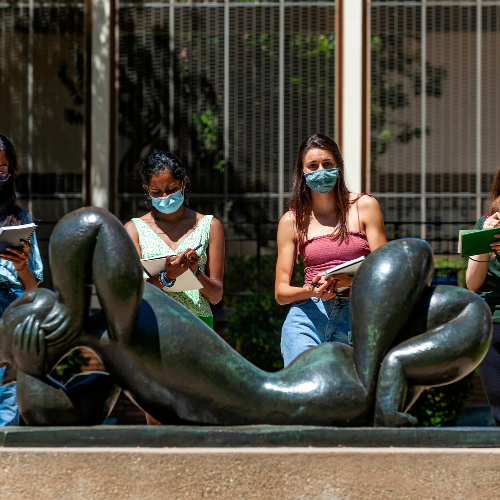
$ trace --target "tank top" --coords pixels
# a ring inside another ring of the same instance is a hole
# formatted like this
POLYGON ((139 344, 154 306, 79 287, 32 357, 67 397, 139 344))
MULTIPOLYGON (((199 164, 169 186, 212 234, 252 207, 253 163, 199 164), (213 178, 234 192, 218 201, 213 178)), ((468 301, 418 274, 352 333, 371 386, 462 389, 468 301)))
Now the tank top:
MULTIPOLYGON (((139 236, 139 243, 141 250, 142 258, 151 258, 166 255, 173 255, 184 251, 188 248, 193 248, 200 244, 203 245, 196 252, 200 255, 199 266, 204 273, 207 261, 207 252, 211 222, 213 217, 212 215, 205 215, 199 222, 195 229, 181 242, 175 251, 170 248, 142 219, 138 218, 132 219, 139 236)), ((180 302, 196 315, 203 318, 212 317, 212 313, 209 302, 200 292, 200 290, 189 290, 181 292, 165 292, 171 297, 180 302)), ((144 278, 149 277, 144 273, 144 278)))
POLYGON ((356 258, 369 255, 370 251, 366 234, 361 231, 361 225, 359 215, 358 198, 355 202, 358 215, 358 225, 359 231, 356 232, 348 231, 349 237, 347 242, 342 242, 340 240, 332 240, 331 234, 324 235, 308 239, 298 246, 297 259, 299 255, 304 259, 305 271, 304 287, 308 286, 317 275, 326 271, 331 268, 356 258))

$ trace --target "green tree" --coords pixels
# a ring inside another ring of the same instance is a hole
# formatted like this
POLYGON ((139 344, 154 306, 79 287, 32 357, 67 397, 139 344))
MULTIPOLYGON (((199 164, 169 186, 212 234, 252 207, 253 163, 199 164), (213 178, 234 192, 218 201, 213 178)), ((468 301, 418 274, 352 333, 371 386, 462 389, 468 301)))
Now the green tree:
MULTIPOLYGON (((391 112, 410 105, 410 95, 419 96, 424 90, 427 96, 438 98, 442 96, 444 81, 447 73, 444 67, 436 66, 426 63, 425 75, 422 74, 420 49, 412 48, 415 41, 420 42, 420 36, 388 34, 380 34, 371 38, 371 169, 375 172, 379 166, 380 158, 387 150, 392 142, 396 141, 405 144, 422 135, 421 124, 408 121, 402 122, 395 119, 391 116, 391 112)), ((427 126, 425 133, 430 135, 430 130, 427 126)))

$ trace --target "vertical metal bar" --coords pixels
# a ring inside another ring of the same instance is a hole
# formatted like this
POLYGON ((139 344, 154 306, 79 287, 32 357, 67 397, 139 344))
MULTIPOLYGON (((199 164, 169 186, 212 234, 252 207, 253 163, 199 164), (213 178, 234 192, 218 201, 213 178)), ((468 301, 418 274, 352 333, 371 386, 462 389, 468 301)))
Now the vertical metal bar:
POLYGON ((426 239, 426 52, 427 48, 426 44, 427 12, 427 0, 422 0, 422 12, 421 21, 422 25, 421 30, 421 71, 422 75, 421 84, 421 130, 422 145, 421 152, 421 181, 420 185, 421 191, 421 238, 426 239))
POLYGON ((284 108, 285 104, 284 96, 285 86, 285 5, 284 0, 280 0, 279 11, 279 111, 279 134, 278 138, 279 142, 278 155, 278 217, 280 219, 284 212, 284 166, 285 144, 285 112, 284 108))
POLYGON ((83 139, 83 181, 82 185, 83 195, 83 205, 87 206, 91 205, 91 171, 92 149, 92 123, 91 119, 92 109, 92 80, 91 76, 92 66, 92 0, 85 0, 84 12, 85 20, 85 28, 84 79, 84 116, 83 139))
POLYGON ((117 205, 117 161, 118 139, 118 38, 119 34, 118 29, 118 4, 119 0, 110 0, 110 34, 109 49, 110 53, 109 62, 109 157, 109 191, 108 195, 109 199, 109 209, 113 214, 117 215, 118 206, 117 205))
POLYGON ((229 96, 229 82, 230 62, 229 58, 230 42, 230 11, 229 0, 225 0, 224 9, 224 105, 223 120, 224 124, 223 137, 224 159, 224 201, 223 218, 225 222, 228 222, 228 177, 229 171, 228 167, 229 163, 229 96))
POLYGON ((28 190, 28 210, 32 212, 32 182, 33 160, 33 133, 34 129, 33 104, 34 97, 33 64, 34 24, 34 0, 29 0, 29 43, 28 66, 28 101, 27 105, 28 109, 28 149, 27 160, 28 180, 27 184, 28 190))
POLYGON ((175 0, 170 0, 169 5, 169 127, 168 142, 170 151, 174 152, 175 147, 174 128, 174 111, 175 107, 174 103, 175 95, 174 74, 175 54, 175 42, 174 38, 175 32, 175 0))
POLYGON ((361 192, 370 192, 370 129, 371 107, 371 80, 370 51, 370 42, 371 24, 370 20, 371 6, 370 0, 363 0, 363 15, 362 24, 363 22, 362 35, 363 39, 362 44, 362 155, 361 192))
POLYGON ((341 152, 342 150, 342 125, 343 121, 342 110, 342 104, 343 64, 343 52, 342 48, 343 40, 343 13, 342 8, 343 4, 343 0, 336 0, 336 12, 335 35, 335 139, 341 152))
POLYGON ((482 172, 481 157, 482 150, 481 147, 481 125, 482 115, 481 110, 482 90, 481 85, 482 87, 482 0, 477 0, 477 24, 476 28, 477 36, 476 46, 477 54, 477 90, 476 113, 476 220, 481 216, 481 176, 482 172))

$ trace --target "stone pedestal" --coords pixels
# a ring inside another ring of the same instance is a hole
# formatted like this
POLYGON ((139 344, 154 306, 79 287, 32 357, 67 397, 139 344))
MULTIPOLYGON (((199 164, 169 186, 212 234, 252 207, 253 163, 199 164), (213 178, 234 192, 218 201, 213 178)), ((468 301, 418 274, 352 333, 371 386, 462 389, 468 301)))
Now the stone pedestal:
POLYGON ((52 500, 56 499, 87 500, 99 499, 112 500, 132 499, 143 500, 210 498, 220 500, 326 499, 330 500, 376 498, 381 499, 497 499, 500 491, 500 451, 471 449, 347 448, 195 448, 173 449, 89 448, 8 448, 0 451, 0 497, 11 500, 52 500))
POLYGON ((219 500, 255 499, 259 500, 318 499, 330 500, 371 498, 384 499, 497 499, 500 491, 500 432, 495 429, 454 428, 443 429, 342 429, 307 427, 235 427, 229 428, 175 427, 137 427, 52 428, 18 428, 0 432, 0 498, 12 500, 55 500, 131 499, 144 500, 213 498, 219 500))

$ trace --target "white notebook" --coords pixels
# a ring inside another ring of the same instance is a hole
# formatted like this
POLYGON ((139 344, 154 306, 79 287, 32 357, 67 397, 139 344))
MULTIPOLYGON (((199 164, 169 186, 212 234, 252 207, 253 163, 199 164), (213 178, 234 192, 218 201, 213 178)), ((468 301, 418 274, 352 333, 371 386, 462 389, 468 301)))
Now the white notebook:
POLYGON ((28 241, 37 227, 37 225, 33 223, 28 224, 11 226, 0 227, 0 252, 4 252, 7 247, 22 248, 21 240, 25 240, 28 241))
MULTIPOLYGON (((190 290, 201 289, 204 287, 189 268, 184 273, 177 278, 175 284, 169 288, 169 291, 174 292, 178 292, 190 290)), ((167 255, 158 257, 146 259, 141 259, 141 263, 146 272, 150 277, 158 275, 165 267, 165 262, 167 255)))
POLYGON ((362 256, 361 257, 351 260, 337 266, 326 271, 325 278, 327 278, 332 275, 341 274, 346 274, 349 276, 354 276, 363 262, 366 257, 362 256))

